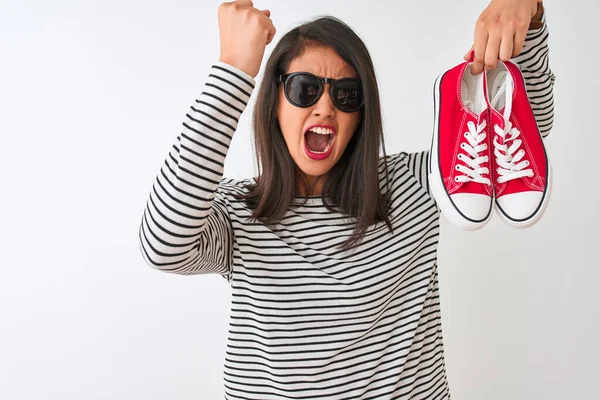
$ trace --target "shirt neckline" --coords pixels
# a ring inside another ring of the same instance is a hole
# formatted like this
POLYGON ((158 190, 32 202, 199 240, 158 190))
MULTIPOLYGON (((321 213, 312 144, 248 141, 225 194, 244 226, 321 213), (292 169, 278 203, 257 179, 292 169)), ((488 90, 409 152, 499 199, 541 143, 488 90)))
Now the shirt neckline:
MULTIPOLYGON (((320 195, 312 196, 300 196, 296 195, 292 200, 293 204, 294 203, 298 202, 299 203, 303 201, 305 199, 307 199, 307 204, 314 204, 316 203, 323 204, 323 201, 321 196, 320 195)), ((253 183, 256 184, 256 178, 252 177, 248 179, 253 183)), ((324 198, 330 198, 329 194, 324 198)))

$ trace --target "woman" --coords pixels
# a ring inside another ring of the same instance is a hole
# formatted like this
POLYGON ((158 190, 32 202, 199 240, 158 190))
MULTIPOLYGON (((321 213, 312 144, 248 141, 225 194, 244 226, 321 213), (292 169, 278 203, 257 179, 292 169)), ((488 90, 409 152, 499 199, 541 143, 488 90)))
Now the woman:
MULTIPOLYGON (((385 154, 378 90, 372 63, 365 45, 350 28, 335 18, 321 18, 291 30, 280 40, 269 58, 258 93, 253 119, 259 177, 240 180, 223 178, 223 164, 239 118, 252 92, 266 46, 276 33, 268 10, 257 10, 249 0, 221 4, 219 11, 221 54, 219 62, 214 65, 201 94, 184 119, 182 131, 156 179, 138 232, 142 254, 149 266, 168 272, 183 274, 219 273, 230 282, 233 292, 230 326, 224 372, 226 399, 449 399, 441 330, 436 257, 440 213, 428 190, 426 167, 428 152, 385 154)), ((472 70, 476 74, 516 55, 531 92, 539 98, 535 112, 541 132, 546 136, 552 124, 552 75, 547 64, 547 36, 542 9, 534 0, 493 0, 477 22, 472 70)))

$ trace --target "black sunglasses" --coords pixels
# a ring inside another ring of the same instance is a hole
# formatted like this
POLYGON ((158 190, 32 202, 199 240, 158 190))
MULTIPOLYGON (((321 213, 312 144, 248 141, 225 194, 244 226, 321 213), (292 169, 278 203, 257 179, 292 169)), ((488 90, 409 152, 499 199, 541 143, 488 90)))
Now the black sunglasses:
POLYGON ((304 108, 311 106, 317 102, 323 93, 323 87, 325 83, 330 83, 330 88, 329 92, 333 103, 340 111, 349 113, 354 112, 361 108, 364 103, 364 99, 360 80, 355 78, 344 78, 340 79, 322 78, 307 72, 295 72, 293 73, 280 75, 278 81, 284 83, 284 92, 287 99, 293 106, 304 108))

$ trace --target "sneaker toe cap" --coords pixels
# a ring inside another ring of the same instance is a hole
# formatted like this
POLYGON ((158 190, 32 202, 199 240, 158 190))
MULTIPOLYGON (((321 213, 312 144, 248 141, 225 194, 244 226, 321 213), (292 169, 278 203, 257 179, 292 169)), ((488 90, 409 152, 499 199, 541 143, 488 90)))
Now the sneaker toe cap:
POLYGON ((496 199, 497 202, 503 213, 513 220, 525 220, 533 217, 539 209, 542 203, 544 195, 543 192, 535 191, 524 192, 504 195, 496 199))
POLYGON ((460 213, 465 217, 473 221, 480 222, 486 220, 490 215, 492 207, 492 199, 490 196, 481 194, 462 193, 460 194, 455 194, 451 196, 452 201, 460 213))

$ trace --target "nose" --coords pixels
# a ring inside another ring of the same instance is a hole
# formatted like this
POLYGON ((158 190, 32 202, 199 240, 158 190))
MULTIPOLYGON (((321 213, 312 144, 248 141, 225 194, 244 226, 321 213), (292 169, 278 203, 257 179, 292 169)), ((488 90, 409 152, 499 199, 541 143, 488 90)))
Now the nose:
POLYGON ((330 83, 325 83, 323 88, 323 92, 321 96, 317 102, 313 106, 313 114, 318 116, 334 117, 336 111, 330 95, 330 83))

